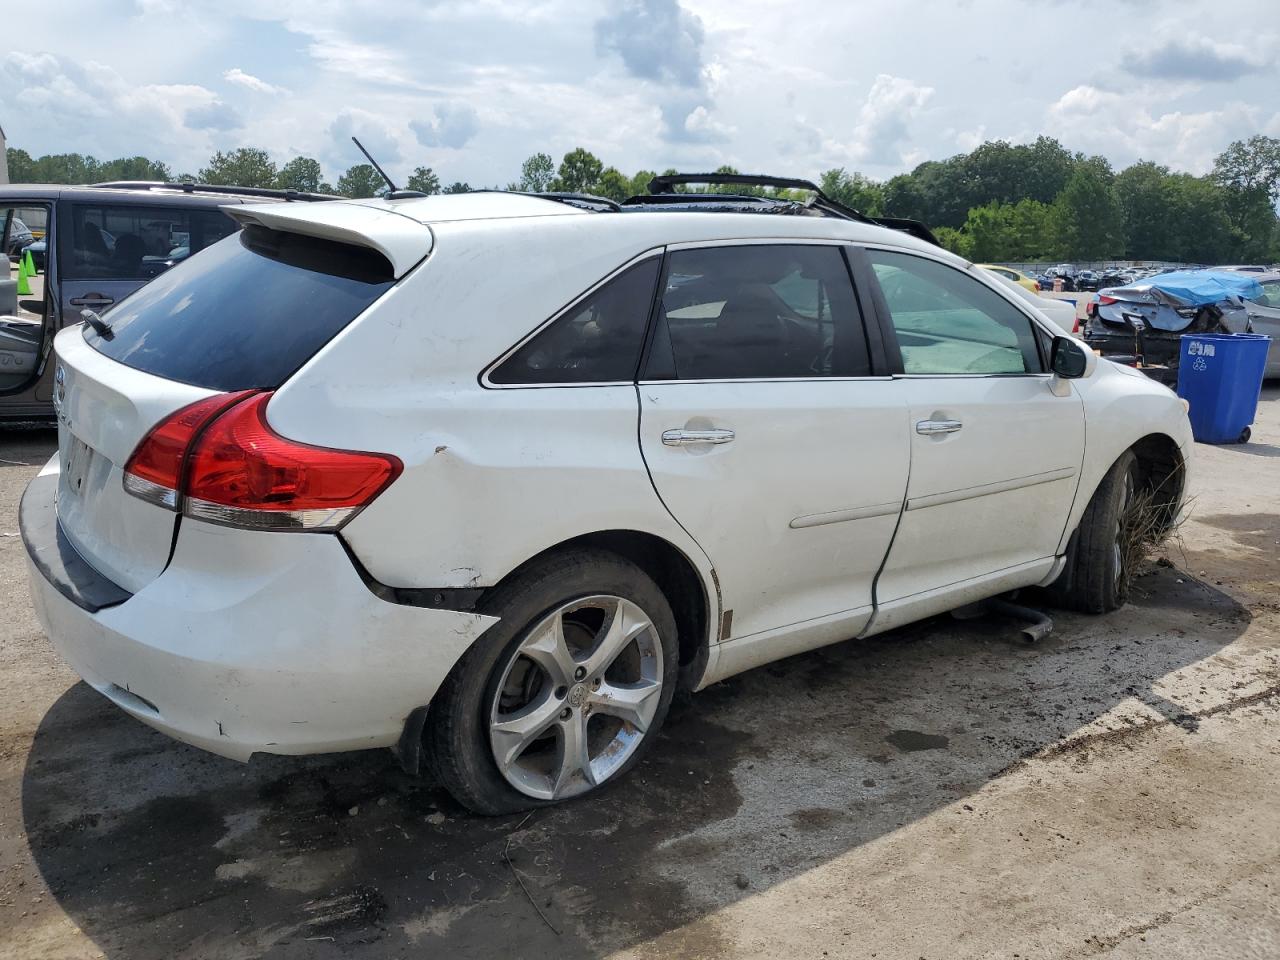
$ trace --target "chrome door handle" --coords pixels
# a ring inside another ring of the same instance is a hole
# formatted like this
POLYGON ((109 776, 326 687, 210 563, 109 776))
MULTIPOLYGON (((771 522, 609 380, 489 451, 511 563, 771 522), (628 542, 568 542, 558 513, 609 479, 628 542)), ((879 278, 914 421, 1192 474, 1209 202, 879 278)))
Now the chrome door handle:
POLYGON ((916 423, 916 432, 921 435, 930 436, 954 433, 962 429, 962 422, 954 420, 921 420, 916 423))
POLYGON ((735 440, 735 431, 727 429, 693 430, 677 429, 663 431, 661 438, 664 445, 673 446, 702 443, 717 444, 723 444, 735 440))
POLYGON ((109 306, 114 303, 114 299, 108 298, 101 295, 92 294, 85 297, 70 298, 69 303, 74 306, 81 307, 97 308, 109 306))

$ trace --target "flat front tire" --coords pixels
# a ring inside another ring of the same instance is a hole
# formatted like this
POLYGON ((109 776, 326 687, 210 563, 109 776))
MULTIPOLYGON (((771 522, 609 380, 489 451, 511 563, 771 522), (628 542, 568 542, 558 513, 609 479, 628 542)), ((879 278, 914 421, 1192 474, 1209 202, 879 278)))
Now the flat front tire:
POLYGON ((515 575, 486 598, 481 612, 501 617, 457 663, 431 705, 424 733, 424 752, 431 771, 456 800, 477 813, 495 816, 582 796, 621 778, 649 748, 666 716, 677 684, 678 654, 675 621, 667 599, 648 575, 622 557, 596 549, 551 554, 515 575))
POLYGON ((1063 573, 1050 589, 1055 601, 1069 609, 1096 614, 1114 611, 1126 603, 1132 572, 1128 567, 1133 559, 1124 538, 1130 532, 1126 521, 1137 500, 1138 480, 1138 463, 1133 451, 1126 451, 1112 466, 1097 488, 1082 517, 1063 573))

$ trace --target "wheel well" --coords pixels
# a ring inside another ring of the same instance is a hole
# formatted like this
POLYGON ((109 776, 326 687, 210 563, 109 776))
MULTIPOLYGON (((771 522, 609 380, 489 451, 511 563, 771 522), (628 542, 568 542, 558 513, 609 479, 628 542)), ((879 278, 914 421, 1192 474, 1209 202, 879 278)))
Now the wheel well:
POLYGON ((1162 526, 1168 528, 1176 522, 1178 508, 1182 501, 1185 478, 1185 463, 1177 443, 1165 434, 1150 434, 1131 446, 1141 471, 1140 479, 1144 488, 1152 493, 1154 506, 1159 510, 1162 526))
POLYGON ((681 687, 691 689, 698 683, 705 668, 709 652, 710 601, 703 582, 695 567, 683 552, 667 541, 654 535, 630 530, 609 530, 586 534, 560 543, 531 558, 510 574, 504 580, 550 553, 582 548, 602 549, 621 556, 643 570, 656 584, 670 603, 677 625, 681 687))

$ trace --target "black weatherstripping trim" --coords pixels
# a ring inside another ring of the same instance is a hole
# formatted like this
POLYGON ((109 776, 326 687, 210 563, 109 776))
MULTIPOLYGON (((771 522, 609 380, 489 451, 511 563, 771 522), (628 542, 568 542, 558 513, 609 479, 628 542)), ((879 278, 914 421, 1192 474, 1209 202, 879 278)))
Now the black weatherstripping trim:
POLYGON ((406 588, 389 586, 377 580, 361 562, 345 539, 340 534, 336 537, 348 556, 357 574, 370 592, 384 601, 402 605, 469 613, 475 612, 480 601, 488 588, 484 587, 460 588, 444 588, 422 587, 406 588))
POLYGON ((56 513, 56 497, 59 475, 54 473, 36 477, 27 487, 22 497, 19 514, 20 531, 29 556, 43 577, 63 596, 82 609, 90 613, 121 604, 131 598, 132 594, 97 571, 80 556, 63 532, 56 513))
POLYGON ((872 307, 869 294, 860 290, 861 285, 854 265, 855 249, 842 245, 841 251, 847 274, 853 291, 859 326, 862 332, 867 348, 872 376, 885 376, 889 371, 889 365, 876 311, 872 307))
POLYGON ((860 294, 868 334, 874 349, 878 347, 885 366, 877 371, 878 375, 898 375, 904 372, 900 348, 889 310, 878 281, 872 268, 865 247, 851 246, 845 250, 854 279, 855 291, 860 294))

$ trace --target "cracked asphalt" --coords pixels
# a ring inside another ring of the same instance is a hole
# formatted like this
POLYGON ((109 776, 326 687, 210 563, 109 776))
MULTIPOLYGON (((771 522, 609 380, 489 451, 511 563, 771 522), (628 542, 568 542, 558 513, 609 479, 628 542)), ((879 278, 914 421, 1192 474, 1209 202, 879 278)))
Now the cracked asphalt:
POLYGON ((340 957, 895 958, 1270 958, 1280 955, 1280 387, 1266 389, 1249 446, 1197 448, 1192 519, 1139 580, 1129 607, 1102 618, 1056 613, 1054 633, 1032 646, 1006 621, 938 618, 867 641, 840 644, 735 677, 678 706, 650 759, 605 795, 525 817, 474 819, 429 783, 403 775, 384 751, 300 759, 261 757, 244 766, 174 743, 122 714, 62 666, 31 614, 15 511, 23 486, 55 448, 50 429, 0 431, 0 821, 0 956, 19 958, 314 958, 340 957))

